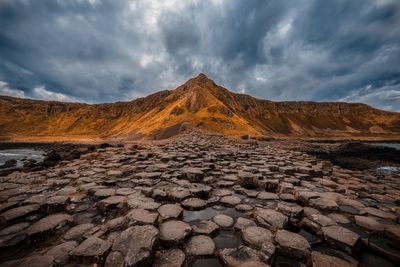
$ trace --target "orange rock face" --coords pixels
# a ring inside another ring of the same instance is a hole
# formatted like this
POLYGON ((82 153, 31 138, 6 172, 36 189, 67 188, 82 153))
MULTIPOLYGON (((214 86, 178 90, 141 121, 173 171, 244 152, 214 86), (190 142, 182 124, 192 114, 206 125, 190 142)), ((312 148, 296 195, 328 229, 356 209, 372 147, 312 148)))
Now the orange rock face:
POLYGON ((298 137, 359 137, 400 138, 400 113, 382 111, 363 104, 357 104, 330 102, 274 102, 255 98, 248 95, 234 93, 217 85, 202 73, 174 90, 161 91, 151 95, 128 102, 120 102, 108 104, 89 104, 31 100, 0 96, 0 140, 94 140, 106 138, 136 139, 141 137, 156 138, 167 138, 178 133, 184 128, 193 127, 230 136, 249 135, 253 136, 298 137))

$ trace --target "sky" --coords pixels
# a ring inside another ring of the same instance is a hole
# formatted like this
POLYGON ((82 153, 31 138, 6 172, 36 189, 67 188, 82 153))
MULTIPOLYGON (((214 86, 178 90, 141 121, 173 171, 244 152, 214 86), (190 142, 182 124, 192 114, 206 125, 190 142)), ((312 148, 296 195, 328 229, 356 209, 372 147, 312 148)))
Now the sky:
POLYGON ((363 102, 377 108, 400 112, 400 0, 187 0, 0 0, 0 95, 38 99, 95 103, 131 100, 161 90, 174 88, 201 72, 230 90, 276 101, 299 100, 363 102))

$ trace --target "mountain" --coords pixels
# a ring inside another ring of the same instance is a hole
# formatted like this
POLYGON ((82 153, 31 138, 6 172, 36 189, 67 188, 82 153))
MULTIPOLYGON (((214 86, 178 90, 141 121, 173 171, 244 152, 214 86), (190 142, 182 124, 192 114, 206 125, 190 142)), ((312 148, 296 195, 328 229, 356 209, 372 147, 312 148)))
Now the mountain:
POLYGON ((279 102, 258 99, 248 95, 234 93, 216 84, 204 74, 200 74, 173 90, 166 90, 128 102, 121 102, 106 104, 96 104, 70 103, 24 99, 0 96, 0 138, 4 140, 64 140, 98 138, 114 138, 133 139, 141 137, 166 138, 176 134, 186 127, 195 127, 230 136, 249 135, 253 136, 326 137, 369 137, 400 138, 400 113, 379 110, 364 104, 333 102, 307 102, 303 101, 279 102))

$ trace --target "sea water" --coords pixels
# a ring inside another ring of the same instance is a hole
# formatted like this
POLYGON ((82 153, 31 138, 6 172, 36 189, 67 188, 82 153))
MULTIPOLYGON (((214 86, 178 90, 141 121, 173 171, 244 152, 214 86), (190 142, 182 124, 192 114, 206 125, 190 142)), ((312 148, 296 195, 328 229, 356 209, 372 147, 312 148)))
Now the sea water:
POLYGON ((7 161, 13 159, 17 160, 17 164, 16 167, 21 167, 24 163, 25 162, 32 159, 38 162, 42 161, 44 158, 44 151, 30 148, 19 148, 17 149, 12 149, 0 150, 0 166, 4 164, 7 161))

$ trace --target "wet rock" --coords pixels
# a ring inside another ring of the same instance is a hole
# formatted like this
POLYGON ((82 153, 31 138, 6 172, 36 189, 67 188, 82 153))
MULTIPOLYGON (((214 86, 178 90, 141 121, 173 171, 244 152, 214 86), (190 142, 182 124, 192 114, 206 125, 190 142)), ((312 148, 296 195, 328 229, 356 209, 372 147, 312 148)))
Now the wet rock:
POLYGON ((234 206, 240 203, 241 201, 242 200, 238 197, 234 196, 225 196, 220 199, 220 201, 221 203, 229 206, 234 206))
POLYGON ((46 238, 47 237, 53 233, 58 229, 67 224, 72 222, 72 218, 70 215, 62 213, 57 213, 59 214, 53 214, 43 218, 40 220, 31 225, 26 231, 28 235, 31 240, 42 239, 46 238))
POLYGON ((234 224, 234 222, 233 218, 227 215, 221 214, 214 216, 212 220, 218 225, 223 228, 229 228, 233 226, 234 224))
POLYGON ((185 250, 187 255, 192 256, 210 256, 214 254, 215 248, 215 244, 213 240, 209 237, 204 235, 196 235, 198 236, 194 236, 189 240, 185 250))
POLYGON ((261 246, 261 247, 259 255, 261 259, 265 262, 272 263, 275 256, 276 247, 273 242, 269 241, 265 241, 261 246))
POLYGON ((158 217, 158 213, 154 212, 149 212, 148 210, 140 209, 132 209, 126 216, 130 225, 141 225, 148 224, 155 225, 158 217))
POLYGON ((72 250, 70 254, 73 259, 78 262, 85 263, 102 263, 104 260, 106 255, 111 247, 110 243, 99 238, 92 236, 84 241, 78 246, 72 250))
POLYGON ((322 253, 317 251, 313 251, 311 255, 312 266, 315 267, 324 267, 328 266, 335 267, 355 267, 358 265, 353 263, 352 263, 337 257, 325 254, 322 253))
POLYGON ((203 209, 207 206, 207 202, 204 200, 197 198, 187 198, 189 199, 185 199, 182 203, 182 205, 185 209, 192 210, 199 210, 203 209))
POLYGON ((0 215, 0 224, 9 224, 13 222, 24 218, 33 214, 34 214, 40 210, 40 205, 34 204, 32 205, 28 205, 15 208, 9 210, 4 212, 0 215))
POLYGON ((79 245, 76 241, 67 241, 69 242, 62 243, 52 248, 48 251, 47 251, 45 255, 53 257, 56 264, 62 265, 66 264, 69 260, 70 256, 69 255, 72 250, 79 245))
POLYGON ((256 223, 253 221, 245 218, 239 217, 236 222, 234 226, 234 229, 237 230, 243 230, 248 227, 252 226, 256 226, 256 223))
POLYGON ((81 224, 74 227, 67 231, 63 238, 66 240, 75 240, 80 242, 84 239, 89 237, 95 232, 100 229, 93 224, 89 223, 87 224, 81 224))
POLYGON ((217 233, 219 229, 219 227, 217 224, 210 220, 202 220, 204 221, 197 222, 192 225, 193 233, 196 234, 202 234, 211 236, 215 235, 216 231, 217 233))
POLYGON ((277 244, 277 251, 281 254, 285 256, 290 257, 301 259, 306 259, 310 257, 311 248, 307 240, 301 235, 284 230, 278 230, 275 235, 275 241, 277 244))
POLYGON ((267 241, 272 241, 272 232, 267 229, 261 227, 255 226, 251 226, 242 230, 242 239, 248 244, 253 247, 260 249, 263 243, 267 241))
POLYGON ((174 204, 166 204, 164 205, 163 205, 158 208, 158 212, 160 215, 159 219, 162 221, 165 220, 172 219, 176 219, 181 217, 183 213, 183 209, 178 205, 174 204))
POLYGON ((323 227, 322 230, 325 240, 329 243, 335 247, 351 254, 355 252, 359 249, 360 243, 360 236, 357 234, 343 227, 339 226, 330 226, 326 227, 323 227))
POLYGON ((260 259, 256 250, 246 246, 241 246, 237 248, 226 248, 220 251, 218 255, 222 262, 227 266, 244 266, 245 263, 253 262, 254 263, 258 263, 258 265, 253 265, 256 266, 266 266, 266 265, 262 263, 260 259))
POLYGON ((185 260, 185 255, 183 251, 179 249, 169 249, 171 250, 162 251, 160 256, 156 261, 155 260, 154 267, 182 267, 185 260))
POLYGON ((138 267, 143 266, 147 266, 151 264, 153 259, 153 254, 157 245, 158 239, 158 230, 154 226, 148 225, 142 226, 134 226, 127 229, 120 234, 114 241, 112 248, 112 252, 108 256, 106 260, 105 267, 123 266, 133 266, 138 267))
POLYGON ((182 243, 187 239, 190 234, 192 230, 192 229, 189 224, 186 223, 182 221, 172 220, 165 222, 161 224, 159 228, 160 232, 160 239, 163 244, 168 245, 173 245, 182 243))
POLYGON ((277 211, 270 209, 265 209, 257 208, 256 213, 256 219, 258 223, 262 226, 267 228, 271 230, 280 229, 281 229, 285 228, 288 222, 288 217, 277 211))

